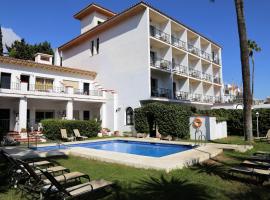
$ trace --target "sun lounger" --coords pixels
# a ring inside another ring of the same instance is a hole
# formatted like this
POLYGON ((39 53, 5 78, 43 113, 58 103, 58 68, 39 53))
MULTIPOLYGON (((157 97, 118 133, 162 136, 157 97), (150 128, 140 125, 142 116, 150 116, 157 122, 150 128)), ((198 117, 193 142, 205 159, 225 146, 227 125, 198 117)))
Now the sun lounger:
POLYGON ((267 136, 261 137, 254 137, 254 140, 256 140, 259 141, 257 140, 262 141, 266 141, 270 140, 270 129, 269 129, 266 135, 267 136))
POLYGON ((269 180, 270 174, 270 170, 259 169, 247 167, 241 166, 237 166, 239 167, 234 167, 230 168, 230 172, 233 174, 234 173, 238 173, 247 175, 255 177, 259 182, 263 183, 265 181, 269 180))
POLYGON ((252 155, 263 155, 270 156, 270 152, 268 151, 257 151, 252 155))
POLYGON ((242 162, 241 165, 242 166, 254 168, 261 169, 266 169, 266 170, 270 169, 270 163, 259 161, 252 161, 246 160, 242 162))
POLYGON ((254 156, 250 156, 250 157, 246 159, 249 160, 258 161, 270 163, 270 156, 264 155, 252 155, 254 156))
POLYGON ((79 130, 77 129, 73 129, 74 134, 76 139, 79 139, 84 140, 89 138, 85 136, 81 136, 79 130))
POLYGON ((42 171, 42 172, 46 178, 50 181, 51 186, 46 188, 48 189, 42 191, 45 198, 49 196, 53 195, 58 194, 58 196, 62 196, 62 199, 72 199, 79 198, 83 196, 86 196, 91 195, 92 192, 111 186, 114 183, 104 180, 95 180, 80 184, 70 187, 66 188, 61 185, 57 179, 47 172, 46 171, 42 171), (54 191, 57 190, 57 192, 54 191))
MULTIPOLYGON (((90 181, 90 177, 87 175, 83 173, 77 172, 71 172, 69 173, 63 174, 55 177, 55 178, 58 182, 62 182, 67 183, 68 181, 75 180, 80 180, 80 178, 85 178, 90 181)), ((44 184, 50 184, 50 181, 47 179, 42 180, 39 173, 38 175, 35 170, 28 165, 27 163, 20 160, 16 160, 21 164, 22 164, 32 178, 36 181, 40 183, 41 181, 44 184)), ((51 172, 49 171, 45 170, 49 173, 51 172)), ((43 168, 42 171, 45 171, 43 168)), ((41 169, 40 170, 41 172, 41 169)))
POLYGON ((60 129, 61 134, 61 138, 66 141, 74 141, 74 137, 69 137, 68 138, 66 129, 60 129))
POLYGON ((171 141, 172 140, 172 136, 169 135, 165 136, 161 135, 160 139, 162 140, 166 140, 171 141))

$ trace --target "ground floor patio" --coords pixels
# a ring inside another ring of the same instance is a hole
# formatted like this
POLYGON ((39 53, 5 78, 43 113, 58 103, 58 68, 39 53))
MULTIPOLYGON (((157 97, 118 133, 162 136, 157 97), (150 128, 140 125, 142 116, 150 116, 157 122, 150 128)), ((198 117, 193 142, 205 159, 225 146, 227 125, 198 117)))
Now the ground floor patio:
POLYGON ((44 119, 62 119, 89 120, 91 119, 102 120, 104 117, 103 107, 104 103, 96 101, 87 101, 65 100, 45 99, 23 98, 16 98, 0 97, 0 126, 6 131, 10 131, 19 132, 28 128, 29 130, 33 129, 38 131, 42 129, 42 125, 40 122, 44 119))

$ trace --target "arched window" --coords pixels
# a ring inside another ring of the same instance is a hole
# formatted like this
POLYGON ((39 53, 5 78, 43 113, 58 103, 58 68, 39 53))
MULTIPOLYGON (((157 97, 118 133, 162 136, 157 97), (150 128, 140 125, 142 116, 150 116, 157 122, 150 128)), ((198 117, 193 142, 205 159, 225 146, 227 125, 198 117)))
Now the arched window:
POLYGON ((126 110, 126 125, 134 125, 134 113, 132 108, 130 107, 129 106, 126 110))

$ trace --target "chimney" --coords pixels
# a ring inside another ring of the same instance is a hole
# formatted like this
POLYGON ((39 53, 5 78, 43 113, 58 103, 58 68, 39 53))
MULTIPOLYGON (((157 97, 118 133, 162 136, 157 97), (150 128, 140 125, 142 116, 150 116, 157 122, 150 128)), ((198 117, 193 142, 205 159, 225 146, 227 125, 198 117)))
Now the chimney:
POLYGON ((47 64, 52 65, 52 58, 53 56, 48 54, 40 53, 36 53, 35 56, 35 62, 43 64, 47 64))

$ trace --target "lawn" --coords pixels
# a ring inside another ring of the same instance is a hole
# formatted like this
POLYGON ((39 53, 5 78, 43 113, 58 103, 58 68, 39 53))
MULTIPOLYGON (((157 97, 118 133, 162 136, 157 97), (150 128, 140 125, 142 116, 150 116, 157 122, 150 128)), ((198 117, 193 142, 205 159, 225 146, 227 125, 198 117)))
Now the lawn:
MULTIPOLYGON (((89 174, 92 179, 104 179, 113 181, 117 183, 117 187, 104 199, 164 199, 168 200, 173 199, 218 199, 222 200, 231 199, 243 199, 247 200, 252 199, 270 199, 270 182, 266 182, 263 186, 256 184, 256 181, 246 176, 231 176, 226 169, 231 166, 240 163, 246 156, 250 155, 257 150, 266 150, 270 151, 270 144, 262 142, 254 143, 254 149, 246 153, 226 152, 204 163, 193 167, 180 170, 175 170, 169 173, 161 171, 137 169, 120 165, 100 162, 71 156, 67 158, 55 159, 54 161, 74 171, 80 171, 89 174)), ((3 162, 0 167, 2 177, 0 177, 0 199, 20 199, 20 195, 16 194, 16 190, 7 188, 3 178, 5 169, 3 162)), ((241 140, 239 137, 229 138, 230 139, 215 142, 230 143, 234 143, 241 140)))

